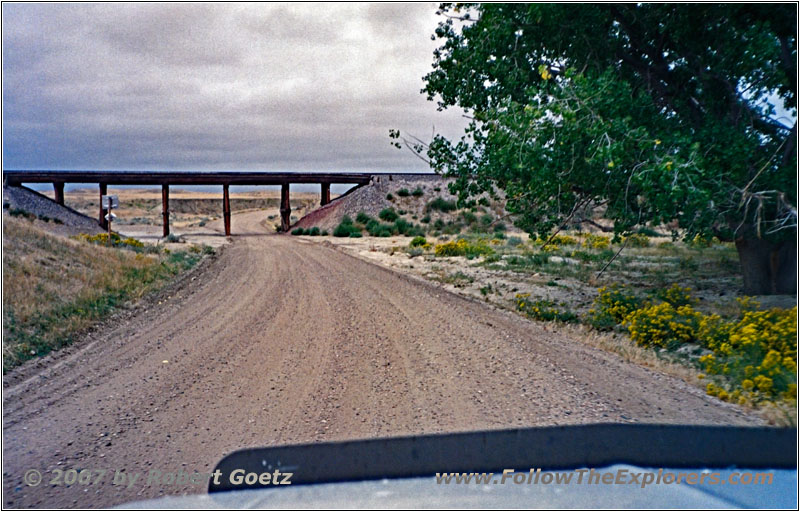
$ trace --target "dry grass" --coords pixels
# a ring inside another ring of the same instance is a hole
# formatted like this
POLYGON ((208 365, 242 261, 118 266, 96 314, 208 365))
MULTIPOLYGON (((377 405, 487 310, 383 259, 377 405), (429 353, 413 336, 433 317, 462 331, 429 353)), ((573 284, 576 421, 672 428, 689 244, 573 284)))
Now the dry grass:
POLYGON ((109 248, 48 234, 29 221, 3 215, 3 365, 4 371, 26 360, 70 343, 74 335, 109 313, 115 308, 136 300, 180 271, 196 263, 200 256, 181 253, 168 255, 148 255, 122 249, 109 248))

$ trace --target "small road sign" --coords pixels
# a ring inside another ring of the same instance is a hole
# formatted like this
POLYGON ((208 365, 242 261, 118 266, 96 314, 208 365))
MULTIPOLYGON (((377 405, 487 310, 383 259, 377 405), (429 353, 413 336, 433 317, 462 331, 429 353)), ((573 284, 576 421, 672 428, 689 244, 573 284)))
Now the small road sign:
POLYGON ((119 200, 117 195, 103 195, 101 198, 102 205, 104 209, 117 208, 119 207, 119 200))
POLYGON ((104 216, 107 221, 110 221, 118 217, 117 216, 117 215, 112 212, 104 216))

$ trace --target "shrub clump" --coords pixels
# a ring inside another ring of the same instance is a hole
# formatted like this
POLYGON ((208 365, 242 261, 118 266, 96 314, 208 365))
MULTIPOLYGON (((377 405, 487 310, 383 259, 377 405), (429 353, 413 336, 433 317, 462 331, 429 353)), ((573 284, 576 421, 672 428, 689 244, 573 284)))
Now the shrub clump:
POLYGON ((397 191, 397 195, 401 197, 407 197, 411 194, 410 193, 407 188, 402 188, 398 190, 397 191))
POLYGON ((642 248, 650 246, 650 239, 647 235, 639 233, 628 235, 625 239, 630 247, 635 247, 642 248))
POLYGON ((344 216, 341 221, 339 225, 335 228, 333 232, 333 236, 338 237, 361 237, 361 229, 354 225, 352 219, 348 216, 344 216))
POLYGON ((587 234, 584 238, 582 245, 583 247, 593 249, 606 249, 610 247, 611 241, 609 237, 601 235, 587 234))
POLYGON ((460 239, 455 241, 446 242, 442 244, 436 245, 434 252, 436 256, 444 257, 455 256, 464 256, 468 258, 485 255, 490 255, 495 253, 494 249, 487 244, 485 240, 479 240, 472 242, 465 239, 460 239))
POLYGON ((440 197, 438 197, 426 204, 426 211, 436 210, 447 213, 456 210, 457 206, 455 201, 449 201, 444 199, 440 197))
POLYGON ((362 224, 366 224, 372 220, 374 219, 363 211, 358 213, 356 217, 356 221, 362 224))
POLYGON ((602 327, 620 324, 626 327, 633 341, 640 346, 673 350, 687 343, 695 343, 709 351, 697 360, 705 372, 697 377, 710 380, 706 388, 707 393, 724 400, 742 404, 781 400, 797 402, 797 308, 758 310, 758 303, 748 298, 739 299, 740 311, 738 318, 728 321, 715 314, 705 314, 693 309, 696 302, 689 289, 675 285, 656 294, 663 302, 656 304, 642 302, 634 296, 623 291, 621 287, 602 288, 590 316, 590 323, 597 323, 602 327))
POLYGON ((537 300, 533 301, 529 300, 530 293, 522 293, 515 296, 517 310, 523 312, 528 316, 538 320, 549 321, 556 321, 568 323, 572 323, 578 321, 577 315, 570 311, 566 310, 559 310, 553 301, 545 300, 537 300))
POLYGON ((409 247, 422 247, 429 244, 424 236, 416 236, 409 242, 409 247))
POLYGON ((707 393, 726 400, 743 404, 780 399, 788 401, 797 401, 797 307, 789 309, 774 308, 762 311, 744 309, 736 321, 725 322, 715 315, 708 315, 702 319, 698 334, 703 345, 712 352, 699 358, 706 374, 724 377, 707 385, 707 393))
POLYGON ((687 287, 682 287, 677 284, 673 284, 670 288, 659 290, 656 294, 656 296, 665 302, 670 304, 675 307, 690 305, 697 305, 698 300, 691 295, 691 288, 687 287))
MULTIPOLYGON (((115 247, 120 247, 132 249, 144 249, 146 244, 132 237, 122 238, 116 233, 111 232, 111 245, 115 247)), ((108 233, 101 233, 94 235, 90 235, 82 233, 75 237, 76 239, 91 243, 102 245, 108 245, 109 236, 108 233)))
POLYGON ((391 237, 394 233, 394 226, 391 224, 385 224, 378 221, 372 218, 366 225, 367 232, 372 236, 377 237, 391 237))
POLYGON ((421 187, 417 187, 411 194, 415 197, 420 197, 425 194, 421 187))
POLYGON ((682 306, 676 307, 669 303, 665 302, 633 311, 624 319, 623 324, 627 327, 631 337, 638 345, 646 347, 658 347, 673 350, 685 343, 695 341, 702 315, 689 306, 682 306))
POLYGON ((389 222, 393 222, 399 218, 399 216, 396 211, 392 208, 387 208, 380 211, 379 216, 380 219, 389 222))
POLYGON ((297 236, 303 235, 305 234, 305 230, 302 228, 299 227, 294 229, 291 232, 292 235, 297 236))
POLYGON ((603 287, 598 290, 598 295, 593 306, 588 313, 588 323, 598 330, 608 330, 613 329, 616 325, 621 324, 630 313, 638 309, 643 305, 642 300, 632 293, 623 285, 614 284, 609 287, 603 287))

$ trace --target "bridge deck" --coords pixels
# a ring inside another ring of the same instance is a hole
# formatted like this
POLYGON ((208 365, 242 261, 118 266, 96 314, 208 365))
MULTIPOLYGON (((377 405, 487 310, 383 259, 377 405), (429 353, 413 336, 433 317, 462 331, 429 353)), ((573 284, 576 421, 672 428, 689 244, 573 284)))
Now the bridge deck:
POLYGON ((364 184, 369 183, 374 174, 366 173, 338 173, 247 171, 120 171, 68 170, 4 170, 3 175, 6 184, 17 185, 23 183, 104 183, 114 185, 134 185, 138 184, 167 185, 177 184, 186 185, 277 185, 287 183, 343 183, 364 184))

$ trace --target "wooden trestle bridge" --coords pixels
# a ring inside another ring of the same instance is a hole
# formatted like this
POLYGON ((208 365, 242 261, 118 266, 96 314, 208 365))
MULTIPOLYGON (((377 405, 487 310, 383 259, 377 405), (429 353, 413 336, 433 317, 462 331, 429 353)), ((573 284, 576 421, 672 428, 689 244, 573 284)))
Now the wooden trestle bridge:
MULTIPOLYGON (((226 237, 231 235, 231 213, 229 191, 230 185, 281 185, 280 213, 282 230, 287 231, 290 226, 290 184, 320 184, 321 198, 320 203, 323 207, 331 201, 330 190, 331 184, 351 184, 357 186, 368 184, 376 176, 381 174, 362 173, 235 171, 183 171, 177 172, 157 171, 33 170, 3 170, 4 183, 8 185, 21 185, 25 183, 53 183, 56 203, 64 205, 64 187, 66 183, 98 183, 100 196, 106 195, 108 185, 161 185, 163 207, 162 211, 164 236, 169 235, 169 186, 174 185, 221 185, 223 189, 222 206, 226 237)), ((105 214, 101 205, 98 220, 101 226, 106 227, 105 214)))

